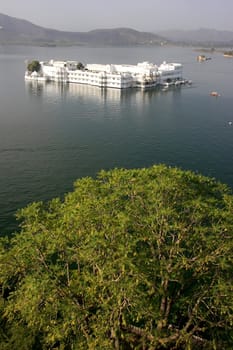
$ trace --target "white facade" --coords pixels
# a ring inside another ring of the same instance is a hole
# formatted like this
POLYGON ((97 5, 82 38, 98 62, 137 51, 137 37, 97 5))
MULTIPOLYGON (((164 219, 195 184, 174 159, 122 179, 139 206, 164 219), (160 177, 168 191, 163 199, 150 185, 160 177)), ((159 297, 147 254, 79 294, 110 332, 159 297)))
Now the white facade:
POLYGON ((87 64, 84 69, 77 69, 78 62, 74 61, 59 61, 51 60, 47 62, 40 62, 41 66, 41 70, 38 74, 27 72, 25 74, 25 79, 30 80, 37 80, 41 79, 49 81, 54 81, 64 83, 77 83, 98 86, 102 88, 107 88, 107 87, 120 89, 140 87, 141 88, 153 87, 157 85, 162 84, 166 81, 174 81, 182 79, 182 65, 178 63, 168 63, 164 62, 160 66, 147 62, 143 62, 136 65, 91 64, 87 64))
POLYGON ((180 63, 168 63, 164 61, 158 68, 158 72, 160 77, 160 84, 162 84, 166 82, 179 80, 182 79, 182 75, 183 67, 180 63))

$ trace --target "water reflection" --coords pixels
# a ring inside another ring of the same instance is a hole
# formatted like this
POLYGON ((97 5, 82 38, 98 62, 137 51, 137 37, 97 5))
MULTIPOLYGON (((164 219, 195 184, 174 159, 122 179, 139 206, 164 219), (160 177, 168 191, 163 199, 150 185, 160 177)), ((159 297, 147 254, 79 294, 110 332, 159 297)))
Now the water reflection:
POLYGON ((35 96, 42 97, 48 100, 62 98, 62 102, 67 99, 72 100, 81 100, 85 98, 86 102, 88 100, 93 103, 103 104, 108 103, 120 104, 124 105, 126 103, 135 105, 139 108, 160 97, 168 99, 172 96, 176 98, 182 92, 180 87, 171 88, 166 91, 158 87, 146 90, 136 89, 118 89, 110 88, 104 89, 99 87, 82 84, 63 84, 54 82, 32 81, 25 81, 26 90, 29 96, 35 96))

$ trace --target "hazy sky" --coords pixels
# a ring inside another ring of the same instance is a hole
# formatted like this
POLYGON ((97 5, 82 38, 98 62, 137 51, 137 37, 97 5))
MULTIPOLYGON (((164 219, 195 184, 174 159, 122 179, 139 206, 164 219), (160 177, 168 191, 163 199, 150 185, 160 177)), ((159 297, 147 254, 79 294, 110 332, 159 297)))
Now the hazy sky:
POLYGON ((233 0, 64 0, 1 0, 0 9, 0 13, 28 20, 36 24, 46 27, 64 30, 81 31, 85 31, 99 28, 130 27, 135 29, 155 32, 160 30, 169 29, 185 29, 212 28, 226 30, 233 30, 233 0))

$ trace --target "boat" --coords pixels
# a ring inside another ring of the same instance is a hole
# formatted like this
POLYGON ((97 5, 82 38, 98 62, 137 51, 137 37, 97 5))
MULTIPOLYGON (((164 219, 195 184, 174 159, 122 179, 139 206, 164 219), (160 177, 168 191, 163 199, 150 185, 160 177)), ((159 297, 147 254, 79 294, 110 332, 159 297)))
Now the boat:
POLYGON ((182 80, 179 80, 175 81, 175 86, 179 86, 183 84, 182 80))
POLYGON ((197 61, 201 62, 209 60, 211 60, 211 57, 207 57, 204 55, 198 55, 197 57, 197 61))
POLYGON ((221 95, 217 92, 215 91, 213 91, 209 94, 212 96, 217 97, 221 95))
POLYGON ((174 85, 174 82, 172 81, 168 82, 161 83, 163 84, 161 85, 165 88, 168 88, 173 85, 174 85))

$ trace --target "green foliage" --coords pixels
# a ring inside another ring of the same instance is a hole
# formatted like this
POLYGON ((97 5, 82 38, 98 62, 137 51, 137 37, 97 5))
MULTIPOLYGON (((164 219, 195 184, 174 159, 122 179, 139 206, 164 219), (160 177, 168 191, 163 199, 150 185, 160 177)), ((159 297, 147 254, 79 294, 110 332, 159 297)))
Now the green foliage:
POLYGON ((32 60, 34 61, 29 62, 27 66, 27 70, 30 72, 35 72, 33 71, 39 72, 41 68, 40 62, 36 60, 32 60))
POLYGON ((84 63, 78 62, 77 67, 78 70, 83 70, 85 68, 83 64, 84 63))
POLYGON ((2 291, 0 307, 1 320, 0 349, 47 349, 82 350, 139 349, 233 349, 233 342, 232 253, 233 197, 227 187, 211 179, 189 172, 161 165, 146 169, 102 171, 96 179, 86 178, 77 181, 73 192, 66 195, 63 202, 56 198, 47 204, 34 203, 19 212, 18 217, 21 221, 21 232, 10 239, 1 240, 0 255, 0 284, 2 291))

